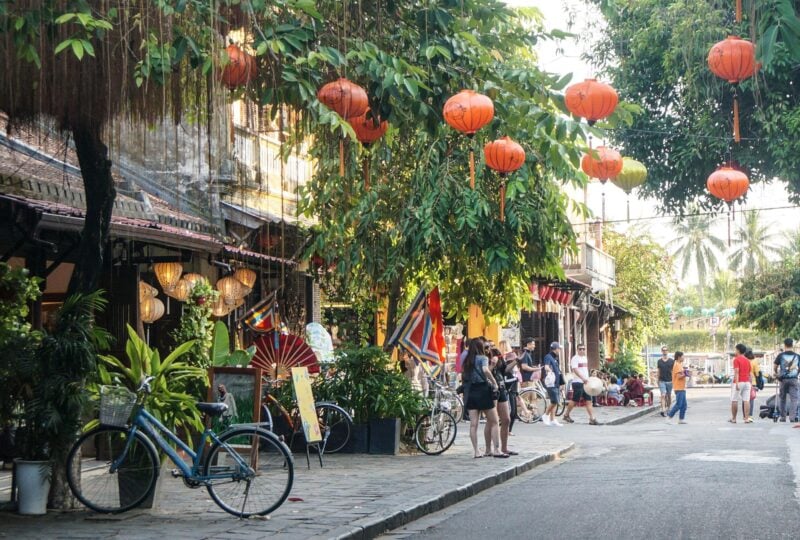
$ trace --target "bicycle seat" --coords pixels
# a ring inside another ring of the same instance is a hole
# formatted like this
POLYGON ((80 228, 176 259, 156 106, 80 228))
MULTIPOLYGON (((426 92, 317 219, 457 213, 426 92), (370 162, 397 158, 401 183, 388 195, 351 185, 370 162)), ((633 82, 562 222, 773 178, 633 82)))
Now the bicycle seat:
POLYGON ((227 405, 223 403, 213 403, 199 402, 195 404, 199 411, 212 417, 220 416, 222 413, 228 409, 227 405))

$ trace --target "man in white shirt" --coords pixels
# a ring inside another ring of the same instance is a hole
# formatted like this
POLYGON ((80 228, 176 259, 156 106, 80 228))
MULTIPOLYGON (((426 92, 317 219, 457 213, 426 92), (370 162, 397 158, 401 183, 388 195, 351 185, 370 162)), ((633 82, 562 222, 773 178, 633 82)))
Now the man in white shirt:
POLYGON ((586 356, 586 349, 584 345, 579 345, 577 352, 570 361, 570 369, 573 375, 572 383, 572 397, 568 402, 566 411, 564 415, 563 420, 569 423, 574 423, 570 416, 571 412, 579 401, 584 399, 584 405, 588 413, 590 425, 599 425, 593 414, 592 399, 584 390, 584 385, 587 381, 589 377, 588 360, 586 356))

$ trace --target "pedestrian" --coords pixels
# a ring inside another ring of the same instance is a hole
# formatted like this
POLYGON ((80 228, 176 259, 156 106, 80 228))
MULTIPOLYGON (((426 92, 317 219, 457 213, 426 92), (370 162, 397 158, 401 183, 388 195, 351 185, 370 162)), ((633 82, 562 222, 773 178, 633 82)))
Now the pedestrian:
POLYGON ((584 389, 584 385, 588 380, 589 376, 588 363, 588 359, 586 355, 586 347, 583 345, 579 345, 576 354, 570 359, 570 369, 573 376, 571 381, 572 391, 572 396, 567 405, 567 409, 564 415, 564 421, 570 423, 574 423, 571 417, 571 412, 578 403, 583 399, 589 418, 589 425, 599 425, 594 416, 591 396, 586 393, 584 389))
POLYGON ((485 457, 478 450, 477 430, 479 425, 481 413, 485 414, 486 422, 484 430, 485 452, 486 457, 492 455, 493 440, 499 444, 498 417, 494 404, 493 393, 498 391, 498 386, 489 368, 489 360, 485 353, 484 341, 477 338, 471 340, 468 352, 463 362, 462 381, 465 385, 466 407, 469 412, 470 424, 470 437, 473 448, 474 458, 485 457))
POLYGON ((676 413, 679 414, 678 424, 686 424, 685 417, 687 408, 686 391, 686 383, 690 374, 689 369, 683 367, 683 352, 677 350, 674 355, 671 385, 675 393, 675 403, 667 414, 669 419, 667 422, 671 424, 676 413))
POLYGON ((737 353, 733 361, 733 379, 731 387, 731 414, 730 423, 736 423, 737 412, 739 407, 738 403, 741 399, 743 408, 743 423, 752 423, 753 421, 750 415, 750 408, 749 404, 750 396, 750 362, 744 355, 748 349, 745 345, 740 343, 735 346, 737 353))
POLYGON ((797 409, 800 390, 798 383, 798 374, 800 371, 800 355, 793 351, 793 338, 786 338, 784 341, 784 349, 782 353, 777 356, 774 362, 774 370, 779 382, 778 408, 781 422, 786 422, 787 415, 791 415, 791 422, 799 422, 797 409), (786 406, 787 396, 789 400, 788 410, 786 406))
POLYGON ((750 361, 751 370, 750 373, 751 377, 750 379, 751 385, 749 407, 750 405, 750 416, 752 417, 755 411, 755 400, 757 396, 757 392, 761 389, 758 386, 759 376, 761 371, 759 362, 755 358, 754 351, 749 347, 744 356, 750 361))
POLYGON ((510 415, 509 396, 507 391, 505 382, 506 372, 506 365, 504 357, 499 349, 492 349, 490 357, 490 369, 497 385, 498 390, 493 395, 498 417, 499 429, 499 446, 496 440, 493 450, 494 455, 503 454, 506 458, 510 455, 517 455, 517 452, 510 451, 508 448, 508 442, 510 427, 510 415))
POLYGON ((662 346, 661 351, 662 357, 657 361, 658 383, 661 396, 660 401, 660 415, 664 417, 671 408, 671 394, 673 390, 673 367, 675 360, 668 357, 668 347, 662 346))
POLYGON ((535 370, 534 365, 535 365, 534 354, 535 346, 536 344, 534 339, 530 338, 525 341, 524 350, 519 362, 519 366, 522 376, 522 389, 534 385, 533 376, 535 370))
POLYGON ((238 413, 237 412, 236 402, 233 394, 228 392, 224 384, 218 384, 218 398, 219 402, 225 404, 227 408, 221 415, 221 422, 224 427, 229 427, 236 417, 238 413))
MULTIPOLYGON (((564 426, 555 419, 555 411, 559 402, 559 392, 563 379, 558 360, 558 352, 561 346, 557 341, 550 344, 550 352, 544 357, 541 368, 543 371, 542 378, 548 397, 549 403, 542 418, 543 425, 559 427, 564 426)), ((569 420, 565 417, 565 421, 572 422, 569 420)))

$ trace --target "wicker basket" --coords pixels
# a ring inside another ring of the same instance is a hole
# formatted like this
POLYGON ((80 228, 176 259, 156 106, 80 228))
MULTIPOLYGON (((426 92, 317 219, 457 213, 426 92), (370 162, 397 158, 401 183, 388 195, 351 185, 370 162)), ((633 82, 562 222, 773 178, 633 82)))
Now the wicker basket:
POLYGON ((123 427, 127 424, 136 401, 136 394, 130 392, 127 388, 116 386, 101 386, 100 393, 100 411, 99 420, 101 424, 106 425, 123 427))

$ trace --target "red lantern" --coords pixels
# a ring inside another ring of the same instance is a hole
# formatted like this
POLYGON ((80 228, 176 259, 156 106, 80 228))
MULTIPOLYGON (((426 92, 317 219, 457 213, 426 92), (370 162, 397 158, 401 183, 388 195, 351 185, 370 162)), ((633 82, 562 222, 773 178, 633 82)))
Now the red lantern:
POLYGON ((567 305, 571 305, 574 294, 573 292, 569 292, 568 294, 567 292, 565 303, 567 305))
POLYGON ((484 154, 487 165, 492 169, 498 171, 501 177, 500 200, 500 221, 504 222, 505 196, 505 176, 509 173, 519 169, 525 163, 525 153, 523 147, 506 136, 490 143, 484 146, 484 154))
MULTIPOLYGON (((320 102, 330 109, 336 112, 346 120, 364 115, 368 109, 368 98, 365 90, 361 87, 345 78, 342 78, 326 84, 318 91, 317 96, 320 102)), ((339 169, 339 175, 343 177, 345 173, 344 158, 344 141, 340 138, 339 143, 340 164, 339 169)))
POLYGON ((581 163, 581 168, 587 175, 598 179, 604 184, 608 179, 616 177, 622 171, 623 161, 620 153, 612 149, 601 146, 596 149, 591 151, 583 156, 581 163))
POLYGON ((547 301, 551 292, 551 288, 545 285, 539 285, 538 292, 539 290, 539 297, 540 301, 547 301))
POLYGON ((536 295, 538 290, 538 284, 535 282, 531 282, 529 286, 529 290, 530 292, 532 297, 536 295))
MULTIPOLYGON (((382 137, 388 129, 388 121, 381 121, 377 118, 370 117, 369 111, 363 115, 348 121, 353 128, 359 141, 364 147, 368 147, 374 142, 382 137)), ((365 189, 369 191, 369 158, 365 157, 363 162, 365 189)))
POLYGON ((608 117, 613 113, 618 103, 618 96, 616 91, 610 86, 593 79, 587 79, 583 82, 574 84, 568 87, 565 93, 565 103, 568 110, 576 116, 586 118, 590 126, 594 125, 596 121, 608 117))
MULTIPOLYGON (((494 106, 492 100, 486 96, 470 90, 463 90, 447 100, 443 109, 443 117, 447 124, 471 138, 476 132, 491 121, 494 116, 494 106)), ((474 152, 470 148, 470 187, 474 189, 475 184, 474 163, 474 152)))
POLYGON ((230 44, 226 49, 229 61, 224 67, 221 78, 223 83, 231 90, 246 84, 256 76, 257 70, 255 60, 253 56, 244 51, 238 46, 234 44, 230 44))
POLYGON ((745 194, 749 188, 749 179, 743 172, 724 166, 718 169, 709 176, 707 182, 707 187, 710 193, 716 197, 725 201, 728 205, 730 210, 728 224, 728 243, 730 246, 730 225, 731 215, 733 208, 733 202, 745 194))
MULTIPOLYGON (((755 58, 755 47, 750 41, 734 36, 729 37, 715 44, 709 52, 707 61, 710 69, 715 75, 735 85, 753 76, 758 68, 755 58)), ((736 142, 740 142, 738 103, 737 90, 734 86, 734 138, 736 142)))
POLYGON ((561 305, 565 304, 566 298, 566 291, 560 290, 558 293, 558 303, 563 304, 561 305))

